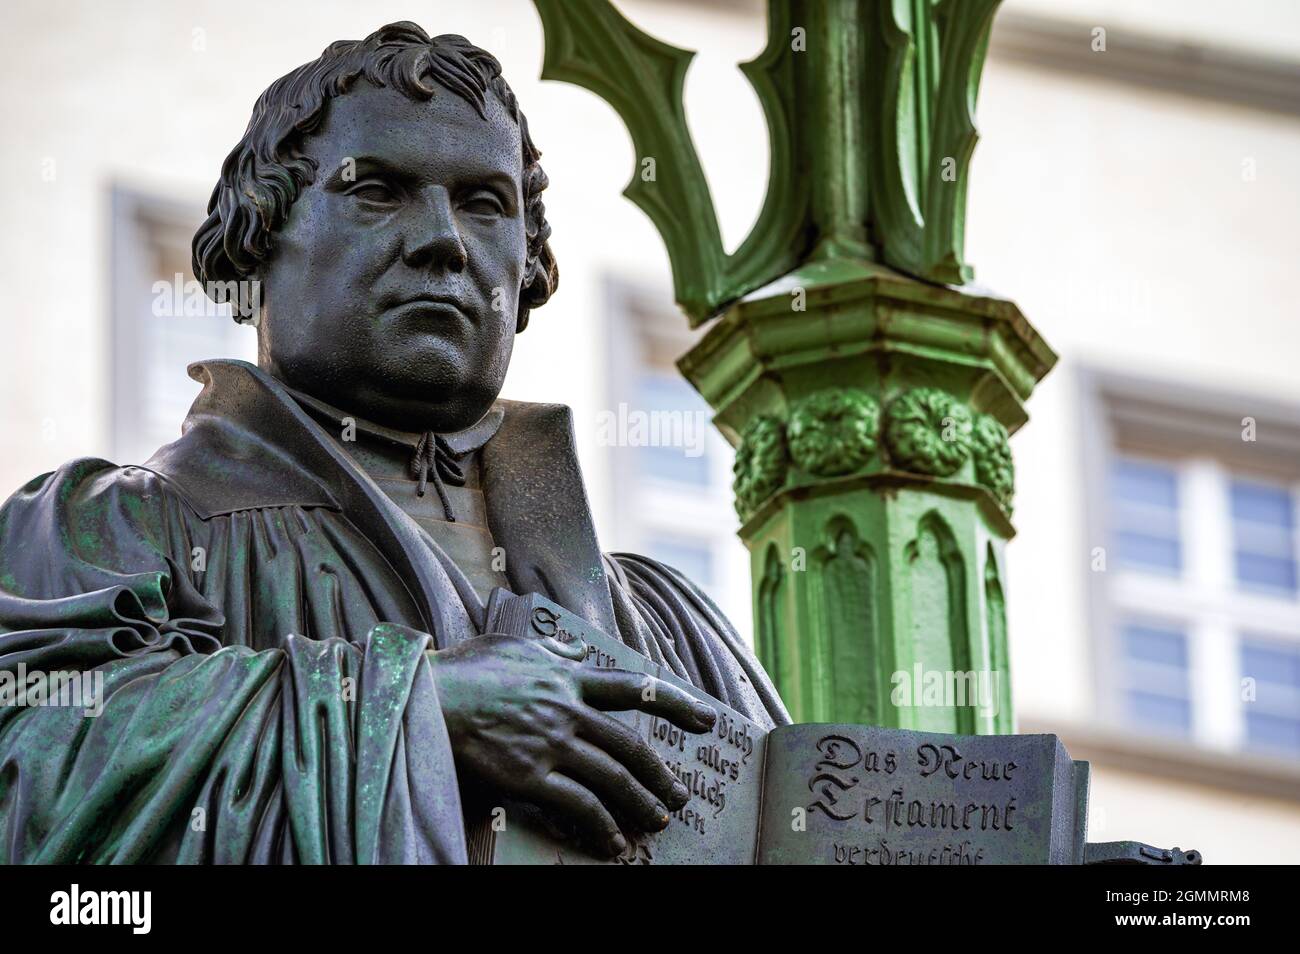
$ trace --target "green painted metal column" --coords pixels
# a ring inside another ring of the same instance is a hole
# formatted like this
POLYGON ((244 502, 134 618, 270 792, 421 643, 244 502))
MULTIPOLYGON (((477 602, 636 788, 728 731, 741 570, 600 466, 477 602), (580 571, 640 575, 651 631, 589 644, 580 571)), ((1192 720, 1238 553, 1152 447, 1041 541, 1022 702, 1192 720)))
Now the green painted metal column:
POLYGON ((973 285, 963 246, 967 170, 975 142, 974 103, 996 0, 770 0, 768 46, 744 71, 760 99, 769 128, 771 175, 763 208, 750 235, 733 255, 724 253, 708 189, 684 119, 681 91, 691 54, 648 37, 603 0, 535 0, 547 34, 543 77, 576 82, 610 101, 628 126, 640 162, 625 194, 654 220, 670 253, 677 300, 693 325, 713 324, 678 366, 716 411, 715 423, 736 448, 735 489, 742 537, 751 552, 756 648, 796 720, 858 722, 948 732, 1004 733, 1013 729, 1005 608, 1005 545, 1012 536, 1014 472, 1007 436, 1026 422, 1024 403, 1056 357, 1012 302, 973 285))

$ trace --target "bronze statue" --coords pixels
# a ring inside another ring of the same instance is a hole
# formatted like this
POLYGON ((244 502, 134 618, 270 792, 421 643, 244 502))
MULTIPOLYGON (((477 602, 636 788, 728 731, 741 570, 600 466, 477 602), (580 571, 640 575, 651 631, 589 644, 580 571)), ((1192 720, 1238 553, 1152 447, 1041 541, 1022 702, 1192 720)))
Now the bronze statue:
POLYGON ((177 439, 138 467, 82 458, 27 483, 0 510, 0 673, 92 673, 102 686, 95 718, 72 706, 0 706, 0 862, 465 862, 467 803, 514 797, 542 807, 597 851, 620 852, 624 830, 660 830, 687 792, 645 742, 602 710, 645 709, 696 733, 711 727, 714 711, 672 685, 626 671, 585 669, 562 643, 486 632, 485 602, 495 587, 544 595, 767 728, 790 721, 766 674, 712 602, 676 571, 640 556, 600 554, 578 469, 568 408, 498 400, 516 334, 557 288, 542 195, 547 183, 525 119, 493 56, 455 35, 430 38, 413 23, 393 23, 361 41, 341 41, 268 87, 225 165, 194 243, 194 272, 213 296, 232 298, 241 283, 260 281, 259 366, 218 359, 189 368, 204 386, 177 439))

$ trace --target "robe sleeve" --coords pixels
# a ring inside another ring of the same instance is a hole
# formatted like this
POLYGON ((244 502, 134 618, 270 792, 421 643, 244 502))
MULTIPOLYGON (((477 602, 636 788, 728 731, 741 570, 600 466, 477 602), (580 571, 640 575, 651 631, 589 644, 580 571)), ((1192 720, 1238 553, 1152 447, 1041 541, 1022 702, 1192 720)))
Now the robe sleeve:
POLYGON ((260 651, 223 644, 224 615, 193 586, 187 567, 194 547, 205 546, 205 526, 163 479, 147 470, 84 458, 26 484, 0 510, 0 863, 159 862, 411 863, 465 861, 464 827, 451 752, 427 657, 430 636, 395 623, 378 623, 358 642, 288 636, 283 646, 260 651))
POLYGON ((615 615, 622 641, 699 688, 767 728, 790 723, 791 718, 763 667, 713 601, 679 571, 647 557, 616 552, 605 557, 615 615))

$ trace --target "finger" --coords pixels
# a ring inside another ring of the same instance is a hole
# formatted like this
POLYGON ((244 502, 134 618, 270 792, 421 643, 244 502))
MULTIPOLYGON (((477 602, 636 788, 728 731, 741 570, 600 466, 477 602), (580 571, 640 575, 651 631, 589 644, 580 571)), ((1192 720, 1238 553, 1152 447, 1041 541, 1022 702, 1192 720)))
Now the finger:
POLYGON ((668 767, 661 756, 636 731, 608 715, 592 709, 580 719, 577 726, 578 737, 600 748, 628 770, 665 805, 674 810, 681 808, 689 799, 690 791, 668 767))
POLYGON ((592 669, 585 670, 580 678, 584 701, 598 709, 621 711, 635 709, 658 715, 691 732, 698 733, 711 729, 716 721, 717 713, 710 705, 698 700, 682 689, 649 675, 624 670, 592 669))
POLYGON ((620 813, 640 830, 655 832, 664 830, 670 819, 667 807, 637 780, 622 764, 595 745, 577 738, 557 762, 560 769, 600 797, 605 806, 620 813))
POLYGON ((580 639, 574 638, 570 643, 565 643, 553 637, 546 637, 540 636, 535 638, 550 651, 562 657, 580 662, 587 657, 587 644, 580 639))
POLYGON ((546 778, 536 793, 529 797, 543 807, 549 808, 572 823, 577 828, 581 838, 598 853, 604 853, 611 856, 619 854, 626 848, 626 841, 614 819, 596 796, 576 781, 553 770, 546 778))

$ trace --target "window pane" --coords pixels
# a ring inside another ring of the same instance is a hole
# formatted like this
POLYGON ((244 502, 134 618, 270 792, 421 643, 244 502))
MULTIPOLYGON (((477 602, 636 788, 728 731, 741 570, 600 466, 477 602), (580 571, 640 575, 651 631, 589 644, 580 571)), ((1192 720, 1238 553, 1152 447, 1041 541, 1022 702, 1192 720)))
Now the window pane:
POLYGON ((1260 712, 1248 711, 1246 715, 1247 746, 1253 749, 1275 752, 1300 752, 1300 717, 1290 718, 1260 712))
POLYGON ((1186 669, 1130 660, 1128 666, 1126 685, 1135 690, 1139 690, 1148 694, 1177 698, 1185 698, 1188 694, 1189 678, 1186 669))
POLYGON ((1242 552, 1291 560, 1293 543, 1291 530, 1287 527, 1249 522, 1237 522, 1234 526, 1234 540, 1236 549, 1242 552))
POLYGON ((1120 643, 1123 669, 1122 684, 1127 688, 1124 697, 1128 717, 1134 725, 1148 731, 1183 735, 1191 733, 1192 715, 1190 698, 1188 645, 1185 633, 1177 627, 1138 622, 1131 622, 1122 627, 1120 643))
POLYGON ((1121 532, 1116 537, 1122 564, 1152 569, 1164 570, 1175 574, 1179 572, 1181 565, 1181 547, 1176 540, 1160 539, 1138 534, 1121 532))
POLYGON ((1290 650, 1264 644, 1245 642, 1242 648, 1242 675, 1254 678, 1258 682, 1268 682, 1300 690, 1300 650, 1290 650))
POLYGON ((1293 593, 1297 590, 1297 567, 1295 555, 1295 522, 1292 496, 1286 488, 1235 478, 1231 483, 1230 490, 1234 545, 1234 561, 1237 583, 1249 588, 1260 588, 1286 594, 1293 593))
POLYGON ((643 471, 646 475, 663 480, 698 486, 706 486, 709 482, 709 466, 707 458, 703 455, 691 457, 686 455, 680 448, 650 446, 641 448, 639 460, 643 471))
POLYGON ((1178 506, 1176 473, 1169 466, 1126 458, 1120 458, 1115 462, 1112 473, 1112 493, 1117 500, 1151 505, 1173 510, 1178 506))
POLYGON ((1186 669, 1188 664, 1187 659, 1186 641, 1182 633, 1177 630, 1159 628, 1143 625, 1129 625, 1125 630, 1128 656, 1132 659, 1180 667, 1186 669))
POLYGON ((647 372, 638 382, 636 406, 628 409, 628 443, 639 448, 639 466, 646 475, 663 480, 700 487, 708 486, 710 479, 710 465, 705 443, 709 426, 709 407, 682 377, 647 372))
POLYGON ((1282 591, 1294 591, 1296 587, 1296 566, 1293 560, 1282 559, 1246 554, 1238 552, 1235 556, 1236 573, 1238 582, 1246 586, 1263 588, 1282 591))
POLYGON ((1242 640, 1241 653, 1242 675, 1255 680, 1254 696, 1244 700, 1247 746, 1253 749, 1277 752, 1300 752, 1300 647, 1280 645, 1265 639, 1247 637, 1242 640))
POLYGON ((1178 575, 1182 564, 1177 473, 1172 466, 1120 457, 1113 463, 1109 483, 1111 523, 1118 559, 1121 565, 1178 575))
POLYGON ((1248 521, 1290 529, 1293 525, 1293 510, 1290 494, 1283 488, 1234 478, 1231 487, 1232 514, 1234 521, 1248 521))
POLYGON ((646 555, 677 570, 702 588, 708 590, 713 581, 713 561, 711 548, 705 543, 688 541, 660 536, 650 536, 645 543, 646 555))
POLYGON ((1191 729, 1191 714, 1190 703, 1186 700, 1135 691, 1128 693, 1130 717, 1144 728, 1158 732, 1183 735, 1189 734, 1191 729))
POLYGON ((1116 501, 1113 508, 1116 526, 1125 531, 1172 540, 1177 540, 1179 532, 1179 516, 1177 511, 1122 501, 1116 501))

